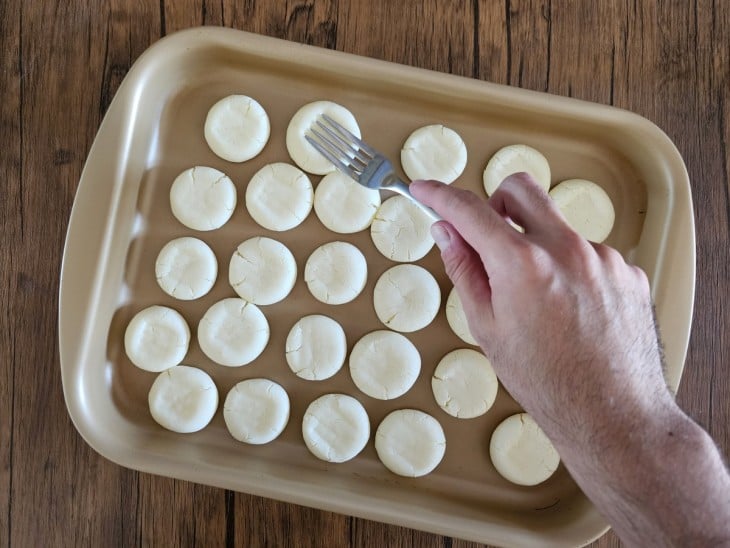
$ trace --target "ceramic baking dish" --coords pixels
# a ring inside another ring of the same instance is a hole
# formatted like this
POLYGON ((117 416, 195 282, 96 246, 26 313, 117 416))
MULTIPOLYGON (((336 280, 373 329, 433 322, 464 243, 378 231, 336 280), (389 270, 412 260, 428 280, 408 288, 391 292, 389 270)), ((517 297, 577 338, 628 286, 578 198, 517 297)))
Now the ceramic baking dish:
POLYGON ((377 401, 357 391, 345 367, 327 382, 307 382, 292 375, 283 358, 284 341, 292 324, 304 314, 325 313, 340 322, 347 333, 349 349, 363 334, 382 327, 372 309, 372 288, 379 274, 394 264, 377 253, 367 232, 346 236, 329 233, 313 214, 295 230, 275 234, 258 227, 245 211, 243 193, 250 176, 267 162, 288 160, 284 142, 285 128, 294 111, 309 101, 329 98, 352 110, 366 138, 395 160, 409 132, 425 124, 442 123, 459 132, 467 145, 470 161, 456 184, 484 196, 480 175, 489 157, 504 144, 525 143, 542 150, 552 165, 553 183, 577 176, 595 181, 606 189, 616 207, 617 221, 608 242, 648 272, 666 345, 668 383, 676 390, 683 367, 692 313, 694 282, 694 229, 688 178, 677 149, 657 127, 635 114, 608 107, 422 70, 225 29, 203 28, 180 32, 157 42, 131 68, 104 118, 82 174, 69 225, 61 277, 59 330, 63 388, 70 416, 84 439, 106 458, 130 468, 482 542, 497 544, 581 545, 605 532, 605 523, 562 466, 549 481, 529 489, 503 481, 489 462, 488 441, 498 422, 521 409, 501 387, 494 407, 480 419, 456 420, 437 408, 430 390, 430 377, 439 359, 450 350, 465 346, 449 330, 442 307, 450 286, 435 248, 420 263, 436 276, 443 294, 441 313, 430 326, 409 336, 422 353, 422 376, 407 394, 393 401, 377 401), (224 368, 205 358, 194 339, 185 362, 210 372, 223 398, 236 381, 264 376, 282 384, 292 400, 291 420, 281 437, 266 446, 245 446, 227 435, 220 408, 209 426, 196 434, 180 435, 162 429, 148 415, 147 394, 155 375, 135 368, 123 353, 123 332, 135 312, 154 303, 170 306, 182 312, 194 332, 202 313, 218 299, 235 295, 227 282, 228 261, 238 243, 258 233, 277 238, 293 250, 301 272, 289 298, 263 309, 271 325, 271 342, 260 358, 243 368, 224 368), (388 411, 411 406, 437 417, 447 434, 446 457, 432 474, 415 480, 394 476, 378 462, 372 440, 354 460, 334 466, 309 455, 301 437, 301 419, 308 402, 327 392, 351 393, 366 406, 374 430, 388 411), (260 157, 235 165, 215 157, 203 139, 203 125, 208 108, 221 97, 237 92, 255 97, 270 114, 272 137, 260 157), (168 192, 175 175, 193 165, 208 165, 226 172, 237 186, 240 201, 231 221, 219 230, 199 234, 180 225, 170 213, 168 192), (365 253, 369 266, 368 284, 360 297, 348 305, 328 306, 313 300, 301 278, 304 261, 319 244, 335 240, 351 241, 365 253), (219 277, 211 292, 195 302, 176 301, 159 290, 154 277, 154 258, 167 240, 193 234, 210 244, 219 261, 219 277))

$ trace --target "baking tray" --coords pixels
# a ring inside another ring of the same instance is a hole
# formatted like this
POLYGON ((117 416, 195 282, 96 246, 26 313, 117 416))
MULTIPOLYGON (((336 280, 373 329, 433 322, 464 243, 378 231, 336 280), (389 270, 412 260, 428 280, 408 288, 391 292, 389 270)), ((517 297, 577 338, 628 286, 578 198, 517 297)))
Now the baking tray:
POLYGON ((286 124, 297 109, 309 101, 329 98, 352 110, 366 138, 396 160, 403 140, 417 127, 440 122, 454 129, 465 139, 470 161, 456 184, 484 196, 480 175, 488 158, 501 146, 520 142, 539 148, 552 164, 553 182, 575 177, 593 179, 607 190, 616 208, 617 222, 608 242, 648 273, 666 346, 668 384, 676 390, 682 372, 691 321, 694 285, 694 228, 687 172, 675 147, 657 127, 637 115, 609 107, 456 77, 221 28, 202 28, 182 31, 157 42, 132 66, 104 118, 82 174, 69 225, 61 277, 59 322, 61 365, 64 393, 70 416, 84 439, 106 458, 130 468, 467 539, 494 544, 581 545, 601 535, 608 527, 562 466, 546 483, 530 488, 510 484, 496 473, 488 458, 488 439, 499 421, 521 409, 501 387, 494 407, 480 419, 456 420, 439 409, 432 398, 429 379, 439 359, 450 350, 466 346, 449 330, 442 307, 450 286, 435 248, 420 262, 436 276, 443 294, 441 311, 431 326, 408 336, 422 352, 422 376, 405 396, 382 403, 357 391, 345 367, 329 381, 311 382, 294 377, 284 361, 283 345, 290 327, 304 314, 324 313, 341 322, 348 336, 348 351, 363 334, 381 327, 370 304, 375 279, 393 263, 376 252, 367 231, 347 236, 327 232, 313 213, 298 229, 274 234, 255 225, 246 212, 243 198, 246 181, 265 163, 288 160, 284 142, 286 124), (134 313, 154 303, 179 309, 194 331, 207 306, 234 293, 227 282, 228 261, 238 243, 260 233, 283 241, 294 253, 301 273, 292 294, 283 302, 263 308, 272 328, 266 351, 250 366, 226 369, 204 357, 194 338, 185 361, 211 373, 222 398, 237 381, 264 376, 284 385, 292 401, 291 420, 280 438, 263 447, 237 443, 226 431, 220 408, 208 428, 187 436, 165 431, 150 418, 145 397, 156 375, 134 368, 123 352, 123 332, 134 313), (362 454, 346 464, 328 464, 310 455, 301 438, 301 419, 308 402, 327 392, 345 392, 359 399, 369 411, 373 432, 383 417, 394 409, 415 407, 434 415, 443 426, 447 437, 446 456, 433 474, 415 480, 392 475, 378 462, 372 438, 362 454), (206 110, 218 99, 233 92, 254 96, 267 110, 273 127, 270 141, 260 156, 241 165, 224 162, 209 150, 202 135, 206 110), (215 232, 197 233, 182 226, 171 215, 167 193, 176 174, 193 165, 208 165, 226 172, 236 184, 240 200, 232 220, 215 232), (349 305, 327 306, 311 298, 301 277, 305 258, 321 243, 335 240, 351 241, 365 253, 369 264, 368 284, 359 298, 349 305), (154 277, 154 258, 168 239, 192 234, 209 243, 219 259, 219 277, 210 293, 195 302, 176 301, 159 290, 154 277))

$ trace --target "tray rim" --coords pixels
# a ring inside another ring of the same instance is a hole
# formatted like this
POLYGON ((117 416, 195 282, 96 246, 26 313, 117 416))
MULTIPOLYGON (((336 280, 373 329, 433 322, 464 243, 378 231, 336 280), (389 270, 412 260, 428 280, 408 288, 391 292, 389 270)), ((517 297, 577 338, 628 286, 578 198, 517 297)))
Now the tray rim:
MULTIPOLYGON (((92 448, 106 458, 122 466, 141 471, 231 489, 231 484, 226 485, 199 467, 192 473, 170 468, 163 462, 131 463, 98 439, 72 389, 78 354, 74 348, 73 334, 68 333, 65 300, 72 297, 79 284, 70 274, 72 258, 79 255, 79 245, 71 236, 78 231, 79 221, 84 202, 90 200, 93 188, 88 176, 89 162, 101 135, 117 138, 123 146, 129 146, 135 117, 129 117, 114 137, 105 128, 113 118, 124 113, 123 99, 137 79, 141 77, 164 49, 179 46, 188 51, 216 44, 244 51, 272 49, 282 49, 297 58, 327 58, 365 66, 418 83, 432 82, 455 85, 513 104, 517 102, 528 104, 549 102, 550 110, 557 114, 576 113, 596 121, 611 122, 615 127, 631 123, 653 138, 670 162, 677 185, 676 191, 683 193, 689 210, 689 255, 691 259, 690 278, 684 282, 689 286, 689 312, 679 345, 684 357, 676 379, 669 379, 670 387, 676 391, 684 366, 692 322, 696 271, 694 218, 687 170, 675 146, 664 132, 652 122, 634 113, 615 107, 463 77, 283 40, 232 29, 216 27, 198 27, 173 33, 152 44, 134 63, 120 86, 102 121, 81 175, 69 220, 62 261, 59 297, 59 350, 64 396, 69 414, 76 429, 92 448), (204 476, 202 482, 197 474, 204 476)), ((331 503, 321 497, 295 495, 271 490, 264 481, 254 482, 249 480, 244 488, 237 486, 232 488, 254 494, 379 521, 416 528, 439 534, 483 542, 515 542, 508 528, 487 521, 483 524, 490 530, 488 535, 457 527, 458 519, 452 525, 436 524, 427 517, 419 519, 390 513, 364 511, 355 504, 344 504, 339 500, 331 503)), ((587 544, 603 535, 608 528, 596 512, 594 535, 580 541, 587 544)), ((108 215, 101 243, 107 242, 114 215, 108 215)), ((121 177, 123 166, 117 166, 116 179, 121 177)), ((91 276, 96 281, 101 275, 97 269, 91 276)), ((93 284, 87 301, 91 304, 94 290, 93 284)), ((109 198, 112 209, 116 202, 113 193, 109 198)), ((118 180, 111 186, 118 191, 118 180)), ((92 319, 86 316, 84 326, 92 319)), ((96 265, 104 263, 100 257, 96 265)), ((101 245, 102 250, 109 246, 101 245)))

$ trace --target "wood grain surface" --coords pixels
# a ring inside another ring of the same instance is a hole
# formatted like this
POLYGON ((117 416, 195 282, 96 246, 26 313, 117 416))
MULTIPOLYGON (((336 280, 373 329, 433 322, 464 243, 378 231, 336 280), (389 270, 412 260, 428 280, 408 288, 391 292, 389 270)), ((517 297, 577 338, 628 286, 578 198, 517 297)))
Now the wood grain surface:
MULTIPOLYGON (((726 456, 730 453, 730 202, 728 185, 730 128, 730 2, 723 0, 564 0, 445 1, 337 0, 154 0, 3 0, 0 4, 0 219, 3 241, 0 247, 0 546, 361 546, 467 546, 471 543, 136 472, 119 467, 96 454, 78 435, 65 411, 57 347, 57 296, 65 231, 84 160, 111 99, 134 60, 161 36, 194 25, 221 25, 391 61, 618 106, 647 117, 666 131, 685 158, 691 179, 697 229, 698 273, 694 324, 686 367, 678 398, 684 409, 714 436, 726 456)), ((599 547, 619 544, 611 532, 596 543, 599 547)))

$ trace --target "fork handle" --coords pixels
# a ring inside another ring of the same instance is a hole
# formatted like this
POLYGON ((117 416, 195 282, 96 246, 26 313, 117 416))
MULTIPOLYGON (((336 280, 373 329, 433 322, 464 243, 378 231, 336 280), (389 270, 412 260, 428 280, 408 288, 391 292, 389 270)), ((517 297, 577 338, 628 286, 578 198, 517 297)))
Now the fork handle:
POLYGON ((410 199, 434 222, 443 220, 441 216, 440 216, 432 209, 423 204, 412 195, 409 189, 409 185, 399 179, 394 179, 388 182, 387 186, 383 187, 393 191, 394 191, 410 199))

